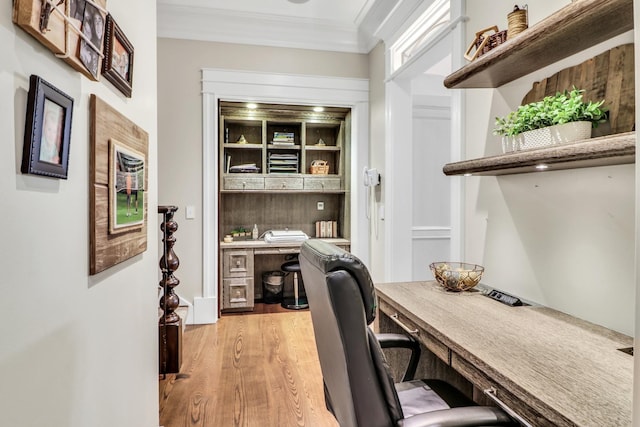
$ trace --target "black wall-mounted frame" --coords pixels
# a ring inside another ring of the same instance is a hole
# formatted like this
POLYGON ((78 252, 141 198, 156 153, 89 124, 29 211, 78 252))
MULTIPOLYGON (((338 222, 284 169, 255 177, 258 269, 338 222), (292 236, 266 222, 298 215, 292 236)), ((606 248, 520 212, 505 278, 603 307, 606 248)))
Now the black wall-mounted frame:
POLYGON ((104 47, 103 76, 127 97, 131 98, 132 92, 133 71, 134 59, 134 48, 118 25, 110 14, 107 15, 106 34, 104 47))
POLYGON ((24 173, 40 175, 57 178, 67 179, 72 115, 74 99, 38 76, 31 74, 28 97, 22 162, 21 171, 24 173))

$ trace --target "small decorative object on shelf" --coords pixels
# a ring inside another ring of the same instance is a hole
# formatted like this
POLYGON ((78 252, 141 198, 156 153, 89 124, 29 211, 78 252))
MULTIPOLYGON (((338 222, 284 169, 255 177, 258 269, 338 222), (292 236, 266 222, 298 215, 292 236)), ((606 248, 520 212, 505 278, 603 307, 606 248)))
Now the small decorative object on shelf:
POLYGON ((178 224, 173 218, 178 206, 158 206, 158 213, 163 215, 163 220, 159 227, 163 233, 163 254, 159 263, 162 274, 160 285, 164 292, 160 300, 160 307, 164 314, 159 318, 160 346, 160 374, 178 373, 180 369, 182 350, 182 320, 175 311, 179 305, 179 297, 173 290, 181 281, 172 274, 179 268, 179 259, 173 250, 176 240, 173 234, 178 228, 178 224))
POLYGON ((449 291, 458 292, 469 290, 479 283, 485 268, 479 265, 459 262, 434 262, 429 266, 437 282, 449 291))
POLYGON ((245 138, 244 134, 241 134, 238 140, 237 141, 238 144, 246 144, 248 143, 246 139, 245 138))
POLYGON ((310 166, 310 170, 311 174, 317 174, 324 175, 328 174, 329 170, 329 165, 327 161, 321 160, 313 160, 310 166))
POLYGON ((597 102, 583 101, 583 90, 574 88, 570 91, 558 92, 552 96, 547 96, 543 100, 520 106, 514 111, 503 117, 496 117, 494 133, 503 137, 503 152, 540 147, 554 144, 565 143, 591 138, 591 129, 606 121, 608 117, 607 109, 603 106, 604 100, 597 102), (579 122, 587 122, 583 125, 575 124, 579 122))
POLYGON ((516 5, 511 13, 509 13, 507 17, 508 21, 507 39, 511 39, 522 32, 528 28, 528 14, 527 5, 520 7, 516 5))
POLYGON ((498 46, 507 40, 507 30, 499 31, 497 26, 495 25, 476 32, 475 38, 470 45, 464 55, 465 59, 472 61, 494 48, 498 46), (475 53, 471 53, 475 48, 475 53), (493 33, 489 32, 493 31, 493 33))

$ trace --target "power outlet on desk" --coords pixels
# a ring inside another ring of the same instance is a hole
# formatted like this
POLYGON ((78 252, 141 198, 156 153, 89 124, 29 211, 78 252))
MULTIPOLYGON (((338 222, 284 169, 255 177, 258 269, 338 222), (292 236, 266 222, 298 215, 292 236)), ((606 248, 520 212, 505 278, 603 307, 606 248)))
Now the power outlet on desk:
POLYGON ((525 303, 519 298, 508 294, 498 290, 494 289, 484 294, 490 298, 500 302, 509 306, 517 306, 530 305, 525 303))

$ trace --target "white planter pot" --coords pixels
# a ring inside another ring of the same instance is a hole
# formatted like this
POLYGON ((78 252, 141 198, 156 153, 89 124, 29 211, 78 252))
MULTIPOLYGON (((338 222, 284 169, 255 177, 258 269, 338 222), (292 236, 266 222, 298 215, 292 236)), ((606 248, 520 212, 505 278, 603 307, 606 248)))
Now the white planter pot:
POLYGON ((591 138, 591 123, 587 121, 581 121, 577 122, 572 122, 524 132, 516 137, 519 149, 525 149, 538 148, 551 145, 568 143, 591 138))

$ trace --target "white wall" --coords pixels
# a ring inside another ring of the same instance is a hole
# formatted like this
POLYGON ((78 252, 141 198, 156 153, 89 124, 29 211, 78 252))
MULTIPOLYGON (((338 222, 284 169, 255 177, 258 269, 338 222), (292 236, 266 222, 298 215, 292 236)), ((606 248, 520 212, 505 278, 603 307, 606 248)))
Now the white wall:
POLYGON ((3 222, 0 258, 3 310, 0 331, 3 343, 0 347, 0 416, 2 425, 20 427, 62 426, 69 427, 155 427, 158 423, 157 240, 156 79, 155 0, 134 1, 110 0, 107 6, 135 48, 134 97, 127 100, 108 82, 91 82, 57 58, 11 21, 11 2, 2 2, 0 20, 0 126, 3 131, 0 147, 0 216, 3 222), (149 132, 148 251, 94 277, 89 275, 89 96, 93 92, 149 132), (29 79, 30 74, 37 74, 74 98, 68 180, 60 180, 21 174, 20 170, 29 79))
POLYGON ((222 43, 169 39, 160 38, 158 42, 158 107, 159 129, 159 204, 172 204, 180 207, 176 219, 180 226, 175 235, 177 242, 174 248, 181 261, 180 267, 175 274, 182 282, 174 290, 189 302, 202 295, 202 145, 202 120, 201 69, 207 68, 344 77, 368 78, 368 68, 367 55, 222 43), (196 206, 196 220, 186 220, 184 214, 186 204, 196 206))
MULTIPOLYGON (((465 177, 465 261, 482 264, 486 268, 483 283, 633 336, 635 311, 634 246, 634 165, 617 166, 494 177, 465 177)), ((465 91, 466 103, 466 158, 474 158, 500 153, 500 141, 492 133, 494 118, 516 108, 532 83, 569 66, 575 65, 612 47, 633 41, 632 33, 628 33, 517 80, 498 89, 474 89, 465 91)), ((480 2, 467 2, 467 13, 471 18, 467 25, 467 34, 474 34, 476 30, 497 23, 501 29, 506 27, 506 22, 496 22, 496 10, 508 11, 514 6, 506 0, 499 0, 489 10, 480 2)), ((530 22, 534 22, 569 2, 545 0, 529 7, 530 22)))
POLYGON ((385 66, 385 44, 381 42, 369 53, 370 85, 370 167, 378 169, 382 176, 382 181, 381 185, 372 190, 370 196, 370 202, 376 202, 370 204, 370 214, 371 252, 369 269, 374 281, 382 281, 384 277, 385 233, 384 221, 379 216, 378 207, 385 204, 383 188, 386 186, 385 161, 385 66))

